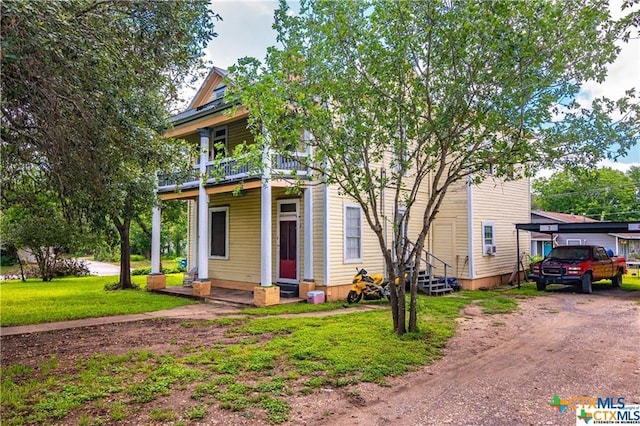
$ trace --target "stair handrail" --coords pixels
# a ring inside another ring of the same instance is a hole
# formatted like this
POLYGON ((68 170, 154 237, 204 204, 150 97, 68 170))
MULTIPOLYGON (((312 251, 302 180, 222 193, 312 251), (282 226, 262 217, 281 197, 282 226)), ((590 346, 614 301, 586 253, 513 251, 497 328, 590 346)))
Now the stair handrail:
MULTIPOLYGON (((433 276, 432 273, 433 268, 437 268, 437 266, 432 264, 429 260, 429 257, 441 263, 444 267, 444 279, 446 284, 449 285, 448 280, 447 268, 452 268, 452 265, 449 264, 423 248, 420 256, 420 260, 424 261, 427 266, 428 271, 430 279, 433 276), (426 255, 426 257, 422 257, 422 254, 426 255)), ((405 243, 410 250, 416 245, 406 238, 405 243)))

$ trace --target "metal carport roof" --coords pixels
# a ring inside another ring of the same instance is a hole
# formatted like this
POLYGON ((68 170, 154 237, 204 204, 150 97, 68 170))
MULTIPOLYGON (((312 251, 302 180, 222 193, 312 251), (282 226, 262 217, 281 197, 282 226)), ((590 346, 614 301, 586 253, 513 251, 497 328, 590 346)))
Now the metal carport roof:
POLYGON ((549 234, 564 233, 640 233, 640 222, 586 222, 582 223, 538 223, 516 224, 516 229, 549 234))
POLYGON ((553 223, 536 223, 516 224, 517 254, 516 252, 517 262, 517 280, 518 288, 520 285, 520 268, 521 264, 520 255, 520 246, 519 231, 523 230, 531 232, 545 233, 550 235, 564 233, 640 233, 640 222, 594 222, 572 223, 553 223))

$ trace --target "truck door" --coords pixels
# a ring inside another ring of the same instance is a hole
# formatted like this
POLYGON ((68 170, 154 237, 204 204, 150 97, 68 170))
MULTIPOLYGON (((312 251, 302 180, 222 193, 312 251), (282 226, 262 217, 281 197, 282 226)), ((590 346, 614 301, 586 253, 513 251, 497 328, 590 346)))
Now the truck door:
POLYGON ((595 281, 611 277, 613 268, 612 260, 610 259, 608 255, 602 247, 594 247, 594 261, 593 265, 594 275, 593 280, 595 281))

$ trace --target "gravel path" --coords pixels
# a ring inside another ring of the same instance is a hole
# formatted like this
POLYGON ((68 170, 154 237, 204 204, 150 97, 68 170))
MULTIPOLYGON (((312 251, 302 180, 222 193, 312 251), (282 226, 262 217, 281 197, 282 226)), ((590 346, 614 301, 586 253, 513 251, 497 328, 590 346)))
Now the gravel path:
POLYGON ((390 381, 390 387, 362 384, 346 392, 325 392, 304 410, 300 410, 293 424, 358 425, 576 425, 575 411, 568 409, 563 414, 549 405, 556 394, 561 398, 580 397, 624 397, 625 404, 640 404, 640 293, 609 289, 589 295, 560 292, 521 301, 517 313, 506 315, 483 315, 479 307, 470 305, 465 311, 456 334, 447 345, 444 358, 412 374, 390 381))

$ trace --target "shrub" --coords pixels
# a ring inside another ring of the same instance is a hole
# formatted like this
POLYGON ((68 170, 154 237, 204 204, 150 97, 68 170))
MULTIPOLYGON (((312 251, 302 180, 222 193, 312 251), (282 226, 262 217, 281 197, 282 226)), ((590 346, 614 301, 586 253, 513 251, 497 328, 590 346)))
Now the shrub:
MULTIPOLYGON (((131 275, 147 275, 151 274, 151 268, 149 267, 140 267, 142 268, 137 268, 131 271, 131 275)), ((186 271, 182 268, 178 267, 174 268, 163 268, 162 271, 163 274, 173 274, 186 271)))
POLYGON ((17 253, 14 247, 9 248, 5 249, 3 246, 0 250, 0 266, 12 266, 18 264, 18 258, 17 253))
POLYGON ((135 254, 131 254, 133 255, 130 255, 130 260, 133 261, 138 262, 143 261, 146 259, 144 255, 135 254))
POLYGON ((88 267, 85 261, 72 258, 62 258, 57 261, 54 265, 53 270, 53 276, 57 277, 68 276, 86 276, 90 274, 88 267))

